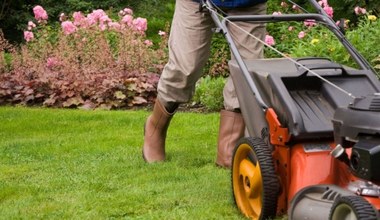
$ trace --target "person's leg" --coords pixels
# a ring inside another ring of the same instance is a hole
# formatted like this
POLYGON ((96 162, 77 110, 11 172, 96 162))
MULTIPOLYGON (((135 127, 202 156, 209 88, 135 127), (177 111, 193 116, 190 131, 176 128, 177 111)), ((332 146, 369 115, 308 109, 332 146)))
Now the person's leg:
POLYGON ((145 161, 150 162, 161 161, 165 159, 165 142, 167 129, 174 113, 179 104, 188 102, 191 98, 194 92, 196 82, 201 76, 203 68, 209 57, 213 23, 210 16, 207 12, 199 12, 199 4, 189 0, 177 0, 169 40, 169 61, 165 66, 160 78, 158 85, 158 94, 152 115, 148 117, 145 127, 143 154, 145 161))
MULTIPOLYGON (((222 110, 220 114, 220 125, 218 143, 218 150, 216 164, 223 167, 230 168, 232 161, 232 156, 236 143, 244 134, 245 126, 243 118, 240 112, 240 106, 231 77, 228 77, 226 84, 223 91, 224 101, 224 106, 225 110, 222 110)), ((236 45, 243 59, 254 59, 263 58, 263 45, 253 37, 243 32, 240 28, 263 40, 265 39, 266 30, 264 24, 255 24, 244 22, 236 22, 237 27, 234 25, 229 24, 229 29, 236 45)), ((243 15, 256 14, 254 15, 266 14, 266 4, 260 4, 253 7, 241 9, 228 10, 228 15, 243 15)), ((231 59, 234 59, 233 54, 231 59)))

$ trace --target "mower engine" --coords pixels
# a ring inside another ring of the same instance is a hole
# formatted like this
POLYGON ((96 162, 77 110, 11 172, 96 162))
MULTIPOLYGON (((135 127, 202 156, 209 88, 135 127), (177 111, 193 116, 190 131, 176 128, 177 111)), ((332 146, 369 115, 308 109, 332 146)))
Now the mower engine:
POLYGON ((353 103, 346 108, 338 108, 335 113, 333 118, 334 132, 334 137, 337 147, 333 150, 332 155, 347 164, 350 168, 355 176, 367 181, 376 182, 380 182, 380 93, 375 94, 366 96, 367 97, 356 98, 353 103), (346 152, 346 148, 352 148, 350 158, 346 152))

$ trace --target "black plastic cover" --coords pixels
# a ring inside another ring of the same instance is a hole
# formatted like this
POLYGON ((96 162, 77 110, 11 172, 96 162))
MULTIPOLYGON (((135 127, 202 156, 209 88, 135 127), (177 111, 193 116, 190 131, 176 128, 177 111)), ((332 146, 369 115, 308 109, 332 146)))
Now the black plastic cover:
POLYGON ((359 140, 359 142, 355 144, 352 150, 351 161, 351 168, 354 174, 359 177, 366 180, 373 181, 380 181, 380 138, 369 137, 369 138, 359 140))
POLYGON ((345 145, 345 140, 347 139, 355 141, 358 141, 360 136, 380 136, 380 95, 375 94, 360 98, 356 98, 353 103, 347 108, 338 108, 335 112, 333 120, 334 128, 334 133, 335 141, 340 144, 344 147, 350 147, 345 145))
POLYGON ((352 109, 368 111, 373 111, 380 112, 380 93, 374 93, 376 94, 366 96, 364 97, 356 98, 353 103, 350 107, 352 109))

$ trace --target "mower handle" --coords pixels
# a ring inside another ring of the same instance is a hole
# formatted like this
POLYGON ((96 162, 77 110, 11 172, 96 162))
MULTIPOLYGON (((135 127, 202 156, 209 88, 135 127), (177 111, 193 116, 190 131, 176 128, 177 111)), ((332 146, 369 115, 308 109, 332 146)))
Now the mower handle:
POLYGON ((298 70, 298 74, 299 74, 301 78, 301 76, 305 76, 310 70, 330 70, 334 69, 336 70, 338 69, 342 71, 342 74, 346 73, 345 72, 343 66, 339 64, 335 63, 324 63, 323 65, 319 64, 311 64, 301 65, 297 66, 298 70))

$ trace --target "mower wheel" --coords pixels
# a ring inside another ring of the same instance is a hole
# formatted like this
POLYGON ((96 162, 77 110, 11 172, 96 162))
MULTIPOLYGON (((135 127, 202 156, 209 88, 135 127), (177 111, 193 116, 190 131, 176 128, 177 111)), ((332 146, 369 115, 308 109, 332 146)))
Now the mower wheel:
POLYGON ((354 196, 346 196, 338 197, 335 201, 331 209, 330 213, 329 220, 360 220, 364 219, 369 220, 378 220, 378 213, 368 201, 361 197, 353 195, 354 196))
POLYGON ((242 138, 238 143, 235 149, 233 156, 231 176, 232 182, 232 187, 235 203, 243 214, 252 219, 266 219, 276 216, 277 202, 279 190, 279 181, 275 172, 273 160, 269 147, 261 138, 242 138))

